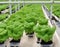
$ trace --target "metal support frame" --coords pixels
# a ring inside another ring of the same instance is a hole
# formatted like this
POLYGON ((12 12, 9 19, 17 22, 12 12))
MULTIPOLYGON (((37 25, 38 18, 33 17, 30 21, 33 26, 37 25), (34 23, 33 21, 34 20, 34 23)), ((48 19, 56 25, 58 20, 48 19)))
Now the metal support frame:
MULTIPOLYGON (((20 3, 18 3, 18 11, 20 8, 20 3)), ((19 1, 20 0, 18 0, 18 1, 19 1)))
POLYGON ((12 13, 12 4, 18 4, 18 11, 20 8, 20 3, 22 3, 24 7, 24 4, 30 4, 31 3, 36 4, 34 3, 41 4, 51 4, 51 10, 50 11, 52 16, 52 8, 53 6, 52 5, 53 3, 60 4, 60 1, 56 1, 52 0, 48 1, 32 1, 34 0, 30 1, 19 1, 21 0, 15 1, 10 0, 8 1, 0 2, 0 4, 9 4, 10 12, 10 16, 12 13))
MULTIPOLYGON (((15 6, 15 13, 17 10, 17 6, 15 6)), ((16 1, 18 0, 14 0, 16 1)), ((15 3, 14 5, 16 5, 15 3)))
POLYGON ((54 0, 50 0, 52 1, 50 11, 50 16, 51 14, 50 19, 52 19, 52 14, 53 10, 52 12, 54 0))
POLYGON ((32 3, 38 3, 38 4, 42 3, 40 4, 45 3, 43 4, 48 3, 49 4, 53 2, 51 1, 3 1, 5 2, 0 2, 0 4, 6 4, 11 3, 12 5, 12 3, 16 4, 21 3, 29 3, 27 4, 32 3))
POLYGON ((31 3, 35 3, 42 4, 42 3, 47 4, 55 3, 56 4, 60 4, 60 1, 3 1, 5 2, 0 2, 0 4, 7 4, 12 3, 10 4, 14 3, 12 4, 24 3, 29 3, 27 4, 31 3))
MULTIPOLYGON (((12 14, 12 6, 10 2, 9 5, 10 15, 12 14)), ((11 0, 8 1, 11 2, 11 0)))

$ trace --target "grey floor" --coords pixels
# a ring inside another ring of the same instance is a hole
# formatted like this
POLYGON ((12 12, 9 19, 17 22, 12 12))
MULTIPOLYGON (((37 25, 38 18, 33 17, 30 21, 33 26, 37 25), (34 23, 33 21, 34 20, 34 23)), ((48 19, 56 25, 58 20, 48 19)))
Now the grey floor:
POLYGON ((57 30, 56 30, 60 38, 60 23, 59 22, 57 23, 56 21, 56 26, 57 30))
MULTIPOLYGON (((25 31, 24 33, 20 43, 20 47, 40 47, 40 45, 36 43, 37 41, 37 39, 34 33, 34 37, 30 38, 25 34, 25 31)), ((10 45, 9 40, 12 40, 10 39, 5 42, 5 44, 8 46, 6 47, 10 47, 10 45)))
POLYGON ((23 38, 22 36, 20 47, 38 47, 37 42, 36 44, 36 39, 37 41, 35 34, 33 38, 29 38, 29 37, 25 35, 25 32, 23 36, 23 38))

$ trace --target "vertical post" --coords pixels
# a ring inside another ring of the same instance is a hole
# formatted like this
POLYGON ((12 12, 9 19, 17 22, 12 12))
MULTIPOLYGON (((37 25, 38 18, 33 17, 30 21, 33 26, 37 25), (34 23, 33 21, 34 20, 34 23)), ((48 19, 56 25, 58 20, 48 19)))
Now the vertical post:
MULTIPOLYGON (((23 6, 24 8, 24 4, 25 4, 23 1, 23 6)), ((24 1, 26 0, 22 0, 24 1)))
MULTIPOLYGON (((9 5, 10 15, 12 14, 12 6, 10 2, 9 5)), ((11 0, 8 1, 11 2, 11 0)))
POLYGON ((51 13, 50 19, 52 19, 52 15, 53 9, 52 11, 53 7, 53 2, 55 1, 51 0, 52 1, 50 9, 50 15, 51 13))
MULTIPOLYGON (((15 13, 17 10, 17 6, 15 6, 15 13)), ((15 5, 17 5, 16 3, 15 5)), ((17 0, 15 0, 15 1, 16 1, 17 0)))
POLYGON ((20 4, 19 1, 21 0, 18 0, 18 11, 20 8, 20 4))
POLYGON ((51 3, 50 12, 50 16, 51 14, 50 18, 51 20, 52 16, 52 5, 51 3))
POLYGON ((53 25, 52 15, 53 9, 53 5, 54 1, 52 0, 50 1, 52 1, 51 6, 50 10, 51 8, 50 13, 50 21, 53 25))

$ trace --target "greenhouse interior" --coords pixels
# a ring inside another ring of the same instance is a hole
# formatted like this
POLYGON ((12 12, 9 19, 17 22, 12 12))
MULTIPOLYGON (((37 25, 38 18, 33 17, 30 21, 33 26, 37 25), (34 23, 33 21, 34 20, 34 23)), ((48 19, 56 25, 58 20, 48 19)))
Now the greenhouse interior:
POLYGON ((60 47, 60 0, 0 0, 0 47, 60 47))

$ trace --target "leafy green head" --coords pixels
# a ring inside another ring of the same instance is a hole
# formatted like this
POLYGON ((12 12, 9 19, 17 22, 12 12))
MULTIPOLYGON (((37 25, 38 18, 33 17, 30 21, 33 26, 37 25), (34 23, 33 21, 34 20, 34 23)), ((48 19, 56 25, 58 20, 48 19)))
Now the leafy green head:
POLYGON ((8 36, 8 31, 6 29, 2 28, 0 28, 0 43, 5 42, 7 40, 8 36))
POLYGON ((47 25, 48 24, 48 20, 46 18, 42 18, 42 17, 38 19, 38 23, 41 25, 47 25))
POLYGON ((6 24, 2 22, 0 24, 0 43, 2 43, 6 41, 8 37, 8 32, 6 28, 6 24))
POLYGON ((50 26, 46 25, 38 25, 40 26, 36 26, 32 29, 36 32, 36 36, 40 38, 46 42, 50 41, 51 40, 52 40, 53 35, 55 31, 56 27, 52 27, 52 29, 50 26))
POLYGON ((5 20, 8 16, 8 14, 0 14, 0 21, 1 21, 5 20))
POLYGON ((29 23, 32 22, 34 22, 34 24, 37 24, 37 17, 33 14, 26 14, 26 16, 25 21, 29 23))
POLYGON ((16 21, 16 22, 13 23, 15 24, 9 24, 11 25, 7 26, 7 28, 9 31, 8 30, 8 35, 14 39, 15 40, 21 39, 21 38, 23 34, 24 29, 24 25, 23 24, 16 21))
POLYGON ((26 33, 32 33, 33 32, 33 28, 35 24, 33 23, 35 22, 29 22, 31 23, 25 22, 24 26, 26 33))

